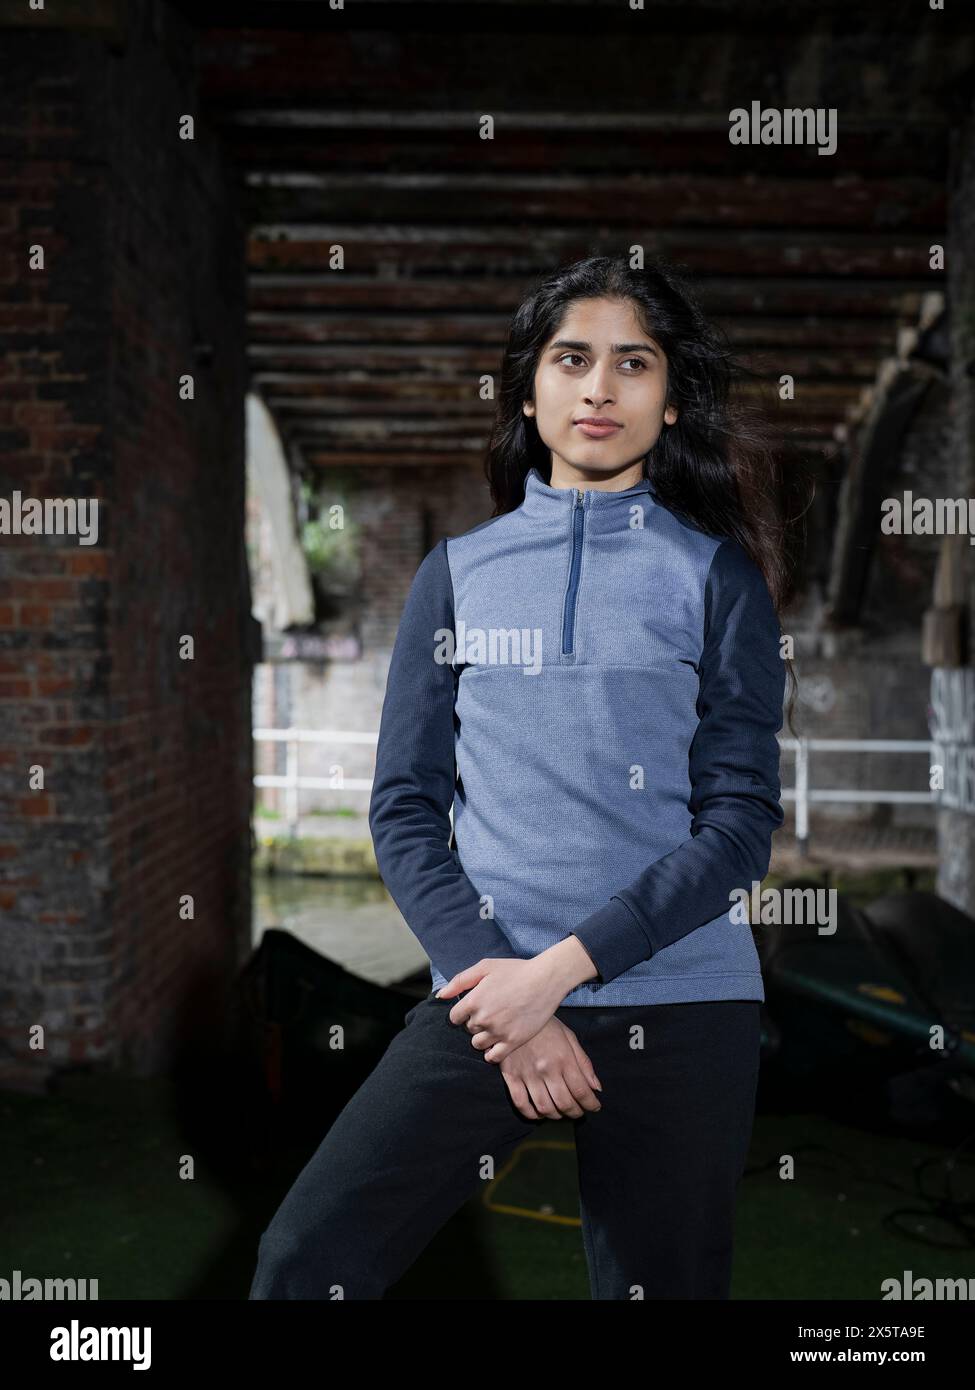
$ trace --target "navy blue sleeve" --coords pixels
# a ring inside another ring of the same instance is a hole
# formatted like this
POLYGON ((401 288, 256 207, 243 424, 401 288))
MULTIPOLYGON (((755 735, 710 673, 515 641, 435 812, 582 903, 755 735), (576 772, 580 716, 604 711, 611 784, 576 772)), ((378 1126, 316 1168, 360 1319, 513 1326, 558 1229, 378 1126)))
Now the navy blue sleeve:
POLYGON ((518 957, 495 919, 483 918, 479 894, 462 868, 458 854, 449 847, 451 828, 449 816, 456 784, 454 709, 457 676, 445 650, 445 634, 454 635, 454 601, 445 539, 422 560, 410 588, 393 647, 381 717, 374 778, 369 806, 369 824, 381 877, 409 927, 446 980, 484 958, 518 957))
POLYGON ((764 880, 770 862, 772 835, 784 819, 780 798, 778 731, 782 728, 785 667, 779 650, 780 625, 762 572, 740 544, 732 538, 723 540, 713 554, 705 590, 705 636, 699 667, 698 724, 689 752, 691 837, 657 861, 573 930, 588 952, 604 984, 732 907, 731 890, 764 880))

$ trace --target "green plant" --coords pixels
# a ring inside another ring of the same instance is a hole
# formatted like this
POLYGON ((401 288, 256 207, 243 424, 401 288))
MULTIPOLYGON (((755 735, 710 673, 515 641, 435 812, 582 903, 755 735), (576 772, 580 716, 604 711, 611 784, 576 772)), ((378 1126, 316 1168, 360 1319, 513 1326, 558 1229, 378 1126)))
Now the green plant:
POLYGON ((325 499, 306 481, 302 481, 302 495, 308 516, 301 530, 301 543, 310 571, 331 585, 341 588, 356 583, 360 574, 359 551, 359 526, 351 519, 350 510, 343 492, 333 487, 329 499, 325 499), (333 513, 332 507, 341 507, 341 513, 333 513), (335 525, 336 518, 341 520, 341 525, 335 525))

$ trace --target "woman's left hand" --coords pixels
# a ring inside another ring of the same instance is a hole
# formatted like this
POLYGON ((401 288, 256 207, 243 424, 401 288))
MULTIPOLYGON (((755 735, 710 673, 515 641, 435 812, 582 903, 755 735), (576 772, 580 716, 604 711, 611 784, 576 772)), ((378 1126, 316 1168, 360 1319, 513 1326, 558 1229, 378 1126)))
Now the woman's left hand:
POLYGON ((472 1045, 483 1052, 487 1061, 499 1062, 534 1036, 554 1014, 566 992, 564 985, 537 957, 527 960, 516 958, 486 958, 454 976, 434 997, 445 999, 469 991, 450 1011, 451 1022, 465 1025, 472 1034, 472 1045))

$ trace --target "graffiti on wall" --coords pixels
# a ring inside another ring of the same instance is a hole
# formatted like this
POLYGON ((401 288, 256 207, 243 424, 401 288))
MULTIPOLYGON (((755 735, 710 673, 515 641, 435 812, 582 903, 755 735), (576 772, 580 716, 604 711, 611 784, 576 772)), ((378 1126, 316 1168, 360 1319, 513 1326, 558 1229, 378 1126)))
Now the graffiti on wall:
POLYGON ((975 667, 965 666, 952 668, 934 667, 931 673, 928 725, 932 743, 930 786, 937 805, 975 815, 975 667))

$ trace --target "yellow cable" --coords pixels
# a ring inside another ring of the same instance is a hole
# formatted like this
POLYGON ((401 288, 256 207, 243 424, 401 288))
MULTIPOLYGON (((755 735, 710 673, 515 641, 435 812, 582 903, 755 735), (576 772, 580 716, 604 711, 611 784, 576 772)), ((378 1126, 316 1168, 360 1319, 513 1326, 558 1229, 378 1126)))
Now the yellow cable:
POLYGON ((527 1219, 561 1225, 581 1227, 581 1218, 537 1211, 508 1204, 491 1201, 491 1194, 497 1185, 512 1172, 524 1152, 530 1149, 573 1151, 576 1144, 557 1141, 524 1141, 507 1162, 486 1187, 481 1200, 486 1209, 493 1212, 520 1216, 527 1219))

